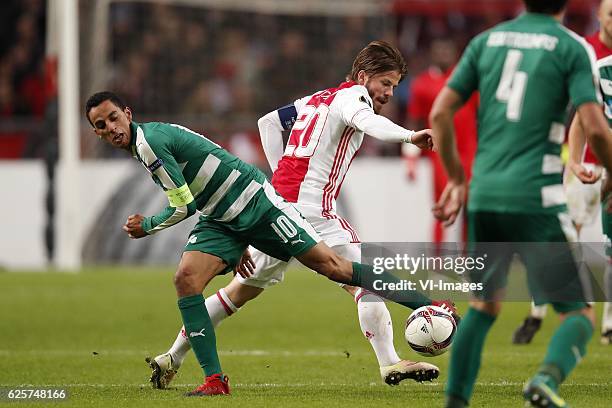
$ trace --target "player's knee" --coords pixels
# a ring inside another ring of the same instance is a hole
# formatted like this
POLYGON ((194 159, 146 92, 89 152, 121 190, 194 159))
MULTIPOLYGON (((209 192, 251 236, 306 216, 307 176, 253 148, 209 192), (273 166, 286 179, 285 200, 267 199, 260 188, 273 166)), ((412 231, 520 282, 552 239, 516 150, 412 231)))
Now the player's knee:
POLYGON ((552 303, 552 306, 559 314, 561 321, 565 320, 568 317, 572 315, 582 315, 586 317, 589 321, 593 327, 597 326, 596 325, 596 318, 594 308, 587 305, 584 308, 570 311, 565 310, 561 304, 552 303))
POLYGON ((488 314, 492 316, 498 316, 501 311, 501 302, 493 302, 477 301, 475 300, 470 302, 470 306, 475 309, 481 312, 488 314))
POLYGON ((174 276, 174 283, 177 293, 181 296, 185 296, 193 294, 202 293, 195 286, 195 272, 190 267, 186 266, 180 265, 174 276))

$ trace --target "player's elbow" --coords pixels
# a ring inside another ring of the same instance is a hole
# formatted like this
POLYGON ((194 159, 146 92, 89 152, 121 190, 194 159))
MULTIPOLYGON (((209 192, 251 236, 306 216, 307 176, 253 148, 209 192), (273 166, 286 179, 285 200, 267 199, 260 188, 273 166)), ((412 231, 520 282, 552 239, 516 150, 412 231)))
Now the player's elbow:
POLYGON ((174 217, 181 221, 189 217, 194 214, 197 210, 196 206, 195 201, 193 201, 187 205, 175 207, 174 213, 174 217))
POLYGON ((586 137, 589 144, 595 146, 599 144, 606 143, 608 142, 609 134, 609 128, 601 126, 594 125, 596 126, 587 126, 585 130, 586 137))
POLYGON ((258 119, 257 124, 260 135, 260 136, 265 134, 266 129, 269 128, 272 123, 270 116, 272 114, 270 113, 267 114, 258 119))
POLYGON ((448 123, 452 121, 452 113, 449 109, 445 109, 439 106, 434 105, 429 115, 429 121, 432 127, 435 125, 442 125, 448 123))
POLYGON ((263 133, 263 129, 265 128, 266 118, 264 115, 263 117, 259 118, 257 122, 257 124, 260 135, 263 133))

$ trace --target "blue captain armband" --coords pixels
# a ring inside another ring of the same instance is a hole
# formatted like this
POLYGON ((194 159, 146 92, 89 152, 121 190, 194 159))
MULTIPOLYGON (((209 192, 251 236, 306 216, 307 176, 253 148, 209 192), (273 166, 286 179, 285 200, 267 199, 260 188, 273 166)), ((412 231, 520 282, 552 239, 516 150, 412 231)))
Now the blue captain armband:
POLYGON ((277 110, 281 124, 284 130, 291 130, 291 129, 297 118, 297 111, 293 103, 282 107, 277 110))

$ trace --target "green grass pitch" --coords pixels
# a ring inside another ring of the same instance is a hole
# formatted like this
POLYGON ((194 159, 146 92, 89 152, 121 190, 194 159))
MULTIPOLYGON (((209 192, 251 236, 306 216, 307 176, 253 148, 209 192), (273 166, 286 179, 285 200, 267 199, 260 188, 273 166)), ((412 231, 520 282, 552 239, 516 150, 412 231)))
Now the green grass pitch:
MULTIPOLYGON (((145 356, 167 351, 181 324, 172 283, 173 267, 165 268, 94 268, 75 274, 53 273, 0 273, 0 386, 53 386, 65 388, 69 393, 69 401, 53 404, 61 407, 168 407, 175 406, 254 407, 258 406, 351 407, 378 406, 439 407, 443 404, 443 384, 447 378, 448 354, 427 360, 440 366, 442 372, 438 382, 422 384, 407 381, 396 387, 389 387, 381 382, 376 361, 368 343, 360 333, 354 301, 332 282, 302 270, 291 270, 283 284, 269 290, 219 327, 217 337, 222 364, 231 381, 233 396, 189 399, 182 395, 203 381, 201 372, 193 356, 188 357, 170 390, 152 390, 148 383, 149 370, 144 361, 145 356)), ((481 371, 472 403, 473 407, 517 407, 523 405, 520 393, 522 385, 543 358, 546 342, 557 322, 551 312, 531 346, 510 345, 511 333, 529 309, 527 303, 508 303, 488 338, 481 371)), ((574 407, 609 407, 612 400, 612 348, 599 345, 598 327, 586 357, 560 391, 574 407)), ((404 342, 402 328, 409 311, 396 305, 390 305, 395 327, 396 346, 403 358, 418 359, 404 342)), ((206 294, 227 283, 231 276, 216 278, 206 294)), ((22 402, 6 405, 39 407, 51 404, 22 402)))

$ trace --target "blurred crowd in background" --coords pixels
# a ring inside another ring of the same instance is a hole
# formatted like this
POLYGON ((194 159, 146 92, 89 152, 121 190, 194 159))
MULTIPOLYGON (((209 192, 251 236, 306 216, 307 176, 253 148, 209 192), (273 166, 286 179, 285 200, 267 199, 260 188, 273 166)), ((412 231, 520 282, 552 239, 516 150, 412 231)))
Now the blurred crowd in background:
MULTIPOLYGON (((119 2, 111 5, 107 35, 109 47, 105 56, 109 69, 105 74, 104 88, 119 93, 133 109, 137 121, 157 120, 183 124, 203 133, 244 159, 263 168, 267 165, 259 144, 256 122, 265 113, 315 91, 334 86, 343 81, 357 52, 372 39, 385 39, 398 45, 406 57, 410 72, 383 113, 399 123, 409 124, 406 107, 410 100, 410 81, 436 62, 436 58, 456 59, 471 37, 487 28, 520 12, 520 7, 493 7, 465 12, 442 12, 434 7, 401 7, 401 2, 378 16, 354 16, 278 15, 151 2, 119 2), (446 56, 432 55, 431 42, 444 37, 454 45, 446 56)), ((0 159, 42 157, 45 150, 41 146, 56 142, 56 131, 48 129, 49 117, 56 115, 54 91, 48 65, 45 61, 46 4, 44 0, 11 0, 0 3, 0 159)), ((581 35, 596 31, 595 7, 568 15, 567 24, 581 35)), ((90 141, 88 124, 82 117, 82 154, 84 158, 113 156, 112 151, 90 141)), ((80 0, 81 50, 91 44, 86 38, 102 33, 92 33, 86 17, 92 15, 95 2, 80 0)), ((360 155, 400 155, 400 147, 367 138, 360 155)), ((82 72, 81 101, 85 101, 91 89, 87 81, 92 72, 82 72)), ((81 65, 85 66, 83 59, 97 51, 89 49, 87 53, 81 52, 81 65)))
POLYGON ((46 5, 44 0, 5 1, 0 4, 0 158, 16 158, 36 156, 35 147, 28 144, 40 129, 38 125, 45 115, 47 99, 45 77, 45 45, 46 5))

